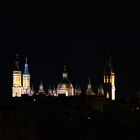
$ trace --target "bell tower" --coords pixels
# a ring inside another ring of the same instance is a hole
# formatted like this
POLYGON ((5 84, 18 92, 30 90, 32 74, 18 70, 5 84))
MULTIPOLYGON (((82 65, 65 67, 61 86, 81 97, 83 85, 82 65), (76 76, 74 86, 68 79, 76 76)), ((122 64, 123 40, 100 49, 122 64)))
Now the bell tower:
POLYGON ((112 66, 112 62, 111 57, 109 53, 107 53, 106 64, 105 63, 104 76, 104 94, 106 98, 113 100, 115 100, 115 72, 113 70, 112 66))
POLYGON ((18 53, 16 56, 15 67, 13 73, 13 82, 12 93, 12 97, 21 97, 22 91, 22 74, 19 66, 19 62, 18 53))
POLYGON ((25 60, 24 70, 23 77, 23 94, 28 94, 29 95, 31 90, 30 85, 30 74, 28 68, 27 57, 25 60))

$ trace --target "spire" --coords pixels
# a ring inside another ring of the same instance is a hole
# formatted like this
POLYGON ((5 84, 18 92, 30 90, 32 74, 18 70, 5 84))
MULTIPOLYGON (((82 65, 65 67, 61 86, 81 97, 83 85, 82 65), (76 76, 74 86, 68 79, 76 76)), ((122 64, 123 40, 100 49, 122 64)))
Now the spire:
POLYGON ((112 60, 111 56, 109 52, 106 52, 106 65, 105 63, 106 70, 113 71, 112 66, 112 60))
POLYGON ((16 55, 15 68, 16 71, 19 71, 19 61, 18 52, 16 55))
POLYGON ((88 85, 91 85, 91 81, 89 76, 89 80, 88 85))
POLYGON ((42 82, 41 80, 39 87, 39 93, 46 93, 44 91, 44 87, 42 82))
POLYGON ((63 79, 68 79, 68 75, 66 71, 66 65, 64 65, 64 71, 62 75, 63 77, 63 79))
POLYGON ((66 72, 66 65, 64 65, 64 72, 66 72))
POLYGON ((30 94, 31 96, 34 95, 35 91, 34 90, 33 83, 32 85, 30 94))
POLYGON ((80 85, 76 84, 75 89, 75 95, 80 95, 82 93, 81 90, 80 85))
POLYGON ((27 59, 28 58, 25 58, 25 62, 24 69, 24 74, 29 74, 28 66, 27 59))
POLYGON ((27 64, 27 56, 25 59, 25 64, 27 64))
POLYGON ((102 84, 99 83, 98 91, 98 95, 104 95, 104 90, 102 84))
POLYGON ((91 81, 89 76, 89 79, 86 92, 87 95, 95 95, 95 93, 93 91, 91 81))
POLYGON ((87 90, 90 90, 92 87, 90 77, 89 77, 88 81, 87 90))
POLYGON ((52 96, 52 87, 50 83, 48 90, 48 96, 52 96))
POLYGON ((57 92, 56 91, 55 84, 53 84, 53 94, 55 97, 57 92))
POLYGON ((109 68, 113 69, 112 68, 112 59, 110 55, 109 57, 108 64, 109 68))
POLYGON ((40 82, 40 86, 43 86, 42 79, 40 82))

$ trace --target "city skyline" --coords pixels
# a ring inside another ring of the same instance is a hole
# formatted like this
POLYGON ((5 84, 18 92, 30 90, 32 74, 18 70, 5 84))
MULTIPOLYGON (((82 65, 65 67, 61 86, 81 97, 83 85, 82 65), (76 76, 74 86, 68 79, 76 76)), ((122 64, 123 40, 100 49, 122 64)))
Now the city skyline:
MULTIPOLYGON (((26 56, 23 56, 21 52, 20 51, 21 59, 21 63, 24 63, 24 58, 22 58, 27 56, 29 58, 28 60, 30 65, 30 69, 32 77, 31 81, 36 85, 35 87, 37 90, 37 85, 39 85, 39 81, 42 79, 47 86, 46 87, 50 86, 48 84, 48 83, 53 82, 57 84, 59 80, 63 67, 64 64, 66 64, 68 68, 68 71, 72 80, 74 83, 79 82, 84 90, 86 88, 86 84, 88 80, 89 75, 90 76, 92 80, 92 82, 96 89, 94 90, 97 90, 97 87, 102 79, 104 65, 105 63, 104 57, 105 59, 105 54, 101 55, 98 50, 98 53, 100 56, 96 56, 96 58, 96 60, 95 60, 92 60, 92 56, 89 60, 88 63, 87 63, 83 61, 83 65, 74 62, 78 60, 76 60, 70 61, 69 59, 65 60, 59 64, 53 63, 54 64, 49 64, 47 69, 47 63, 43 61, 41 63, 37 61, 35 63, 34 61, 38 59, 39 61, 40 59, 40 58, 33 56, 35 57, 28 56, 24 53, 22 53, 26 56), (37 68, 37 70, 34 70, 33 67, 37 68), (97 61, 99 64, 96 63, 96 61, 97 60, 99 61, 97 61), (94 66, 93 67, 93 62, 95 63, 94 66), (82 72, 81 70, 82 68, 82 72)), ((132 85, 128 88, 129 87, 124 87, 123 85, 127 86, 126 83, 130 81, 127 81, 121 85, 120 86, 120 81, 123 82, 120 80, 125 80, 130 79, 129 76, 130 77, 135 78, 130 75, 124 79, 121 77, 121 73, 119 73, 119 68, 116 63, 114 57, 112 57, 113 61, 113 66, 115 70, 117 76, 116 77, 116 81, 117 93, 120 93, 118 94, 124 93, 120 96, 134 95, 130 94, 133 92, 135 97, 135 93, 139 91, 139 89, 133 89, 135 88, 131 87, 136 85, 132 85), (122 88, 123 88, 123 90, 119 89, 122 88), (126 91, 126 92, 123 91, 127 90, 126 91)), ((2 82, 3 86, 8 88, 8 94, 6 93, 8 96, 11 90, 9 87, 9 85, 11 85, 12 78, 11 77, 7 77, 8 81, 5 82, 5 86, 2 82), (8 80, 11 79, 11 81, 8 80), (9 83, 9 84, 6 83, 10 82, 9 83)), ((12 65, 15 59, 13 55, 12 64, 8 65, 12 68, 5 70, 11 73, 8 74, 11 76, 13 68, 13 65, 12 65)), ((126 70, 125 74, 128 74, 126 70)), ((134 69, 133 73, 135 71, 135 67, 134 69)), ((111 53, 111 57, 113 53, 111 53)), ((128 66, 129 68, 129 64, 127 64, 128 66)), ((131 69, 127 71, 129 72, 131 69)), ((21 67, 22 69, 24 68, 22 67, 21 67)), ((95 54, 94 57, 95 59, 95 54)), ((135 63, 134 64, 136 67, 135 63)))
MULTIPOLYGON (((28 62, 27 58, 25 58, 24 70, 21 69, 19 55, 17 54, 16 56, 15 63, 13 71, 13 78, 12 93, 12 97, 21 97, 21 95, 26 94, 29 96, 41 94, 45 94, 47 96, 59 96, 59 94, 64 94, 67 96, 73 96, 83 94, 100 96, 104 96, 107 98, 111 98, 113 101, 114 99, 120 97, 115 95, 116 88, 115 87, 115 74, 114 69, 112 65, 112 61, 111 56, 107 51, 105 61, 105 65, 103 71, 102 80, 96 85, 99 87, 93 87, 92 84, 91 76, 89 74, 88 81, 86 84, 86 90, 84 89, 83 91, 83 85, 82 85, 78 82, 77 81, 74 85, 71 81, 69 77, 69 73, 67 71, 66 65, 64 65, 63 71, 61 75, 61 78, 58 83, 54 82, 48 83, 49 86, 46 86, 44 81, 41 79, 39 84, 38 87, 39 87, 37 92, 34 87, 34 83, 31 80, 28 62), (45 84, 45 89, 44 87, 45 84)), ((37 78, 36 81, 38 81, 37 78)))
MULTIPOLYGON (((96 8, 89 12, 83 12, 77 8, 72 10, 62 9, 55 7, 38 7, 37 9, 33 6, 28 6, 15 7, 15 9, 5 8, 6 12, 2 14, 5 16, 0 19, 0 44, 1 48, 0 62, 1 68, 0 70, 1 74, 0 87, 1 95, 11 94, 12 76, 13 65, 17 51, 21 57, 21 63, 24 64, 24 57, 28 57, 33 83, 38 84, 36 80, 41 78, 47 83, 55 79, 57 83, 63 69, 63 65, 66 64, 71 77, 76 82, 76 80, 82 81, 81 85, 85 85, 90 74, 93 80, 93 84, 98 85, 98 79, 102 79, 102 72, 104 65, 105 52, 109 51, 112 57, 113 65, 116 75, 116 86, 119 94, 123 96, 129 95, 131 96, 140 91, 140 86, 139 82, 140 76, 139 72, 140 70, 140 61, 139 48, 140 44, 139 37, 139 21, 137 17, 129 15, 123 16, 125 15, 119 16, 111 14, 107 15, 102 15, 94 14, 94 10, 96 11, 96 8)), ((104 7, 100 12, 104 12, 104 7)))
POLYGON ((55 1, 45 1, 45 3, 38 1, 29 2, 21 1, 16 2, 12 1, 5 4, 1 3, 0 14, 0 140, 18 139, 43 140, 49 139, 54 140, 58 139, 65 140, 98 140, 103 139, 107 140, 136 139, 140 137, 139 133, 140 121, 140 29, 139 4, 131 2, 122 2, 92 1, 91 3, 87 1, 55 1))

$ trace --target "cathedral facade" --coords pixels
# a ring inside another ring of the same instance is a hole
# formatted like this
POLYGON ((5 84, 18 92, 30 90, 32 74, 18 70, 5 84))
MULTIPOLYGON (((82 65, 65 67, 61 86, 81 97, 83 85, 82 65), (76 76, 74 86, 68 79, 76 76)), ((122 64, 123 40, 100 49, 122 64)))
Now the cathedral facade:
POLYGON ((26 59, 24 67, 24 70, 23 75, 19 65, 19 61, 18 54, 16 56, 15 67, 13 73, 13 82, 12 93, 12 97, 21 97, 22 94, 26 94, 30 95, 31 91, 30 86, 30 74, 28 68, 27 57, 26 59))
POLYGON ((30 86, 30 74, 28 68, 27 58, 26 57, 24 68, 24 70, 23 75, 19 66, 19 62, 18 55, 16 57, 15 67, 13 73, 13 82, 12 93, 12 97, 20 97, 25 94, 29 96, 35 95, 39 95, 43 94, 47 96, 58 96, 62 95, 69 96, 78 96, 84 93, 85 95, 92 96, 104 96, 108 99, 114 100, 116 99, 115 90, 115 72, 114 72, 112 67, 111 56, 108 56, 106 60, 106 63, 104 71, 103 84, 99 86, 97 93, 95 93, 92 87, 90 77, 87 84, 87 88, 85 92, 82 92, 81 87, 76 85, 75 88, 69 79, 68 74, 66 70, 66 66, 64 66, 64 70, 62 74, 62 77, 60 81, 57 86, 58 87, 53 86, 53 87, 50 86, 47 91, 46 93, 42 82, 40 83, 38 92, 35 92, 30 86))

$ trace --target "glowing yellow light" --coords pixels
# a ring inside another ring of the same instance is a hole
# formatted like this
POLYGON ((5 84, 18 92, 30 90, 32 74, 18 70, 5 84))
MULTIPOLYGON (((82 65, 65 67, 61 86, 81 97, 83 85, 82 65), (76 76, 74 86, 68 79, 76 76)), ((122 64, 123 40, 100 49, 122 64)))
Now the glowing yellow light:
POLYGON ((107 83, 109 83, 108 75, 106 81, 107 79, 107 83))
POLYGON ((112 86, 116 85, 115 84, 115 77, 114 76, 110 77, 112 78, 112 86))
POLYGON ((109 93, 108 91, 106 97, 109 98, 109 93))
POLYGON ((22 89, 21 76, 21 71, 14 71, 13 74, 13 85, 12 92, 13 90, 12 95, 13 97, 17 96, 20 97, 22 93, 22 89))
POLYGON ((110 84, 112 82, 112 78, 110 78, 110 84))
POLYGON ((112 100, 115 100, 115 87, 112 87, 112 100))

